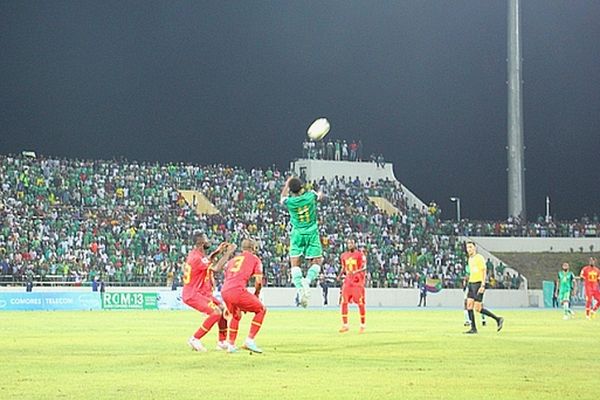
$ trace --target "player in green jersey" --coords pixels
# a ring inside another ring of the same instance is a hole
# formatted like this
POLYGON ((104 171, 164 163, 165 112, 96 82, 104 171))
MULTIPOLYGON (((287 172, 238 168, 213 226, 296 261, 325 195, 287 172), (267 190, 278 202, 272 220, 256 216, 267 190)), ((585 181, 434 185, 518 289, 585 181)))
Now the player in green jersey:
POLYGON ((557 288, 558 296, 558 300, 563 306, 564 314, 563 319, 567 320, 573 316, 574 316, 574 312, 570 309, 570 300, 571 296, 575 289, 575 275, 568 269, 570 268, 569 263, 566 262, 562 264, 562 270, 558 272, 558 277, 557 282, 555 286, 557 288))
POLYGON ((299 178, 291 177, 286 182, 281 193, 281 203, 287 207, 290 217, 292 228, 290 235, 290 246, 289 253, 291 268, 292 281, 298 292, 301 304, 304 308, 308 305, 310 284, 317 278, 320 272, 322 260, 322 250, 319 232, 317 213, 317 201, 322 198, 322 193, 305 190, 303 183, 299 178), (300 259, 303 255, 310 265, 305 278, 300 267, 300 259))

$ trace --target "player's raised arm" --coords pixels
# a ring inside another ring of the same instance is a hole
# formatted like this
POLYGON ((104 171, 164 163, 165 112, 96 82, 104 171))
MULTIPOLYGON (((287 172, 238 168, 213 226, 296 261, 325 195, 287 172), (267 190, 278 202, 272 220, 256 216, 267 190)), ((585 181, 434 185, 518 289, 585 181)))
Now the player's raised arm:
POLYGON ((227 248, 228 243, 226 242, 222 242, 217 248, 216 250, 210 253, 208 257, 211 262, 215 261, 214 260, 218 255, 223 253, 227 248))
POLYGON ((226 249, 222 256, 221 256, 216 264, 212 264, 210 268, 211 270, 216 271, 220 271, 231 257, 237 248, 238 247, 234 244, 230 243, 226 243, 225 249, 226 247, 226 249))
POLYGON ((280 195, 280 201, 283 205, 284 200, 289 196, 289 183, 293 176, 290 176, 285 182, 280 195))

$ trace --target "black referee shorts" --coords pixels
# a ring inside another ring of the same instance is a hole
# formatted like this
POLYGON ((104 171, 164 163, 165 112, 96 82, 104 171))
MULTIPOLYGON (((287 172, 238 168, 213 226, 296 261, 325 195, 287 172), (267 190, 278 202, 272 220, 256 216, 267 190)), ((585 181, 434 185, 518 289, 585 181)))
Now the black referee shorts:
POLYGON ((468 292, 467 297, 468 299, 472 299, 476 302, 482 303, 483 301, 483 293, 478 293, 479 290, 482 284, 482 282, 469 282, 468 285, 468 292))

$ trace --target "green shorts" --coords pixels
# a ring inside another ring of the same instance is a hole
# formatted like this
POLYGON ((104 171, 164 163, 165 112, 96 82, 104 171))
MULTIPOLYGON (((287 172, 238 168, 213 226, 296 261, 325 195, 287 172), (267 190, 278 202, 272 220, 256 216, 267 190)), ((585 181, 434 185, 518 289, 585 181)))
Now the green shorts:
POLYGON ((305 234, 301 234, 293 231, 290 235, 290 244, 289 257, 299 257, 303 255, 308 259, 314 258, 322 256, 322 248, 318 230, 316 230, 311 233, 305 234))
POLYGON ((571 293, 571 291, 569 290, 560 290, 558 296, 558 301, 561 303, 565 301, 570 301, 571 293))

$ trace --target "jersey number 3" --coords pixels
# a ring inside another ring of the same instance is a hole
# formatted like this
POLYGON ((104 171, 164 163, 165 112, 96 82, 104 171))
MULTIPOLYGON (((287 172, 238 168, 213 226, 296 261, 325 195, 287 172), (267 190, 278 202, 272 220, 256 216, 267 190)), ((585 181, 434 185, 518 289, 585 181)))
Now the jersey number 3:
POLYGON ((235 273, 239 272, 244 261, 245 257, 243 256, 237 256, 233 258, 234 265, 230 268, 229 272, 234 273, 235 273))

